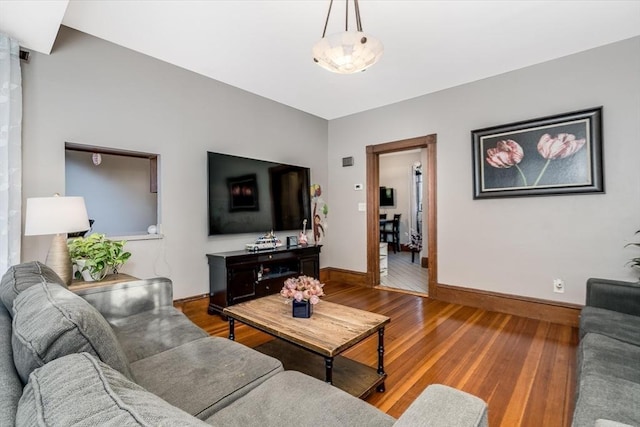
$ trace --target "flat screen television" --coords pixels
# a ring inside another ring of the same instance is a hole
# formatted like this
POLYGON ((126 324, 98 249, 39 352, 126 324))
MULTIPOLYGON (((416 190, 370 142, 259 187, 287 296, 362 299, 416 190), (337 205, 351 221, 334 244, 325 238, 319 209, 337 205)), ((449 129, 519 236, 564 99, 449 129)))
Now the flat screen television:
POLYGON ((383 207, 391 207, 395 206, 394 199, 394 189, 389 187, 380 187, 380 206, 383 207))
POLYGON ((255 233, 263 234, 270 231, 297 230, 302 228, 304 218, 310 224, 311 209, 310 196, 310 168, 278 163, 212 152, 208 152, 208 227, 210 236, 226 234, 255 233))

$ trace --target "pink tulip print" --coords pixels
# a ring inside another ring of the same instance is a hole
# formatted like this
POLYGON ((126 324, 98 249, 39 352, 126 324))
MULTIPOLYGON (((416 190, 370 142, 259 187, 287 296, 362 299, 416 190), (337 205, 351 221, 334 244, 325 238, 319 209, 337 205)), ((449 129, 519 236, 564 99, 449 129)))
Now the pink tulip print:
POLYGON ((537 146, 537 149, 540 155, 547 160, 542 170, 533 185, 536 186, 544 174, 551 160, 558 159, 562 159, 570 156, 574 154, 584 146, 586 139, 576 139, 574 134, 560 133, 554 138, 548 134, 544 134, 540 139, 537 146))
POLYGON ((521 162, 524 156, 524 152, 521 146, 516 142, 512 140, 508 140, 504 141, 499 141, 496 146, 496 148, 488 149, 487 152, 487 162, 492 166, 498 168, 509 168, 521 162))
POLYGON ((524 152, 521 146, 515 140, 504 140, 498 142, 495 148, 487 149, 487 162, 492 166, 496 168, 508 168, 515 166, 519 173, 525 186, 527 185, 526 177, 524 175, 518 165, 524 158, 524 152))
POLYGON ((471 131, 473 153, 474 199, 544 195, 556 195, 572 193, 604 193, 603 179, 602 144, 602 106, 586 110, 578 111, 499 125, 471 131))
MULTIPOLYGON (((562 159, 572 156, 582 148, 586 143, 586 139, 577 139, 575 135, 568 133, 560 133, 552 137, 550 134, 546 133, 540 137, 537 146, 537 152, 546 161, 542 167, 531 187, 536 187, 545 173, 551 161, 562 159)), ((497 141, 495 148, 488 148, 486 160, 489 165, 495 168, 501 169, 516 168, 524 186, 529 186, 525 173, 518 165, 522 162, 525 157, 525 153, 521 145, 515 140, 510 139, 497 141)))
POLYGON ((550 160, 567 157, 575 153, 582 148, 586 141, 586 139, 576 139, 574 135, 565 133, 560 133, 554 139, 548 134, 543 135, 538 142, 537 149, 540 154, 544 158, 550 160))

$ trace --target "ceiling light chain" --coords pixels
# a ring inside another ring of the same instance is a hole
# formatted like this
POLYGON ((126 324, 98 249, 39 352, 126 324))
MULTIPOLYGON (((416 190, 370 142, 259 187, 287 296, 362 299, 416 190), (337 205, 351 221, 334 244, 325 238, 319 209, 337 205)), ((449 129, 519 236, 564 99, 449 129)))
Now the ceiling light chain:
MULTIPOLYGON (((362 32, 362 27, 360 15, 358 0, 354 0, 354 4, 355 10, 356 19, 357 31, 362 32)), ((346 0, 347 6, 348 9, 348 0, 346 0)))
POLYGON ((332 72, 343 74, 351 74, 359 71, 363 71, 378 61, 382 55, 384 48, 380 41, 372 37, 367 37, 362 30, 361 19, 358 0, 354 0, 354 7, 357 31, 348 31, 349 22, 348 15, 349 0, 345 0, 345 32, 332 34, 326 37, 326 32, 334 0, 330 0, 327 16, 324 27, 321 40, 315 44, 313 48, 314 62, 332 72))
POLYGON ((325 37, 328 24, 331 11, 333 3, 333 0, 330 0, 328 11, 324 27, 322 35, 322 39, 323 38, 325 37))

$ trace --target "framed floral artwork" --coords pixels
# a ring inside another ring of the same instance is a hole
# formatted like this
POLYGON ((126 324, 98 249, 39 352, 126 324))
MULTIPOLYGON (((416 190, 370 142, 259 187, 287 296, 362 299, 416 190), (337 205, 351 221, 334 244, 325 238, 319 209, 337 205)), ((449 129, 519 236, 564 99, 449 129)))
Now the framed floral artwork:
POLYGON ((506 197, 517 197, 543 195, 558 195, 570 193, 604 193, 602 150, 602 106, 591 109, 481 129, 472 131, 472 142, 474 177, 474 199, 506 197))

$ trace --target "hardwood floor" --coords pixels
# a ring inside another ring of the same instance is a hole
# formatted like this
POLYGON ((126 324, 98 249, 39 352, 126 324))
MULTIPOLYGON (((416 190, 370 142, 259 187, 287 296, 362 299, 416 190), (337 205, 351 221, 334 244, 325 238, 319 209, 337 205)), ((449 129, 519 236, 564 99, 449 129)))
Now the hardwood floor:
POLYGON ((380 277, 380 285, 386 287, 424 294, 428 294, 428 269, 420 267, 420 256, 416 255, 414 264, 411 261, 411 252, 406 251, 394 253, 389 247, 387 260, 388 264, 388 275, 380 277))
MULTIPOLYGON (((385 369, 388 374, 385 393, 374 393, 366 400, 393 417, 399 417, 424 388, 433 383, 445 384, 471 393, 485 400, 489 406, 489 426, 569 426, 573 410, 575 387, 575 359, 578 336, 577 328, 441 302, 403 293, 330 283, 325 286, 326 300, 390 316, 392 321, 385 330, 385 369)), ((175 305, 193 321, 213 335, 227 337, 228 325, 218 316, 211 316, 206 313, 208 299, 204 298, 175 305)), ((343 354, 373 367, 377 366, 376 337, 371 337, 343 354)), ((236 330, 236 341, 254 347, 270 340, 268 336, 244 325, 237 325, 236 330)))

